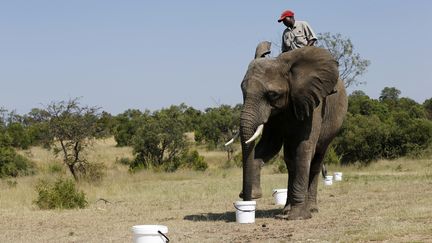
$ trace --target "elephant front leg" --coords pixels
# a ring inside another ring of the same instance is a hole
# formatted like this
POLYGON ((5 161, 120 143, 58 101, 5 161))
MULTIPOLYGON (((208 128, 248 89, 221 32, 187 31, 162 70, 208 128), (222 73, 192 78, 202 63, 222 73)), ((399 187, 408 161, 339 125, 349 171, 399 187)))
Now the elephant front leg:
POLYGON ((289 174, 288 197, 290 209, 286 218, 289 220, 307 219, 312 217, 309 208, 308 198, 309 178, 310 168, 312 156, 314 152, 314 147, 312 143, 308 142, 302 142, 296 149, 294 153, 291 153, 293 157, 292 159, 288 159, 289 162, 288 165, 289 174))
MULTIPOLYGON (((253 178, 252 185, 252 199, 257 199, 262 197, 262 192, 260 184, 260 174, 262 166, 271 159, 278 154, 281 148, 283 143, 283 139, 281 135, 273 131, 274 129, 272 124, 268 124, 265 128, 262 136, 260 140, 255 149, 255 154, 251 170, 248 172, 253 174, 252 177, 253 178)), ((243 199, 243 190, 239 196, 243 199)))

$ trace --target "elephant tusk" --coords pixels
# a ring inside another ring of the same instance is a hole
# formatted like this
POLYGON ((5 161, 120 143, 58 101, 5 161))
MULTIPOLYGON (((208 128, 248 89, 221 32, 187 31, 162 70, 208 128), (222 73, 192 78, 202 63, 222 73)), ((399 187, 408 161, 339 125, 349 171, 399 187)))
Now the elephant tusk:
POLYGON ((257 129, 253 136, 248 140, 244 143, 248 144, 253 141, 257 139, 262 133, 264 126, 262 123, 257 129))
POLYGON ((239 132, 235 134, 233 138, 226 143, 225 144, 224 146, 227 146, 231 144, 236 140, 234 139, 237 139, 240 133, 239 132))

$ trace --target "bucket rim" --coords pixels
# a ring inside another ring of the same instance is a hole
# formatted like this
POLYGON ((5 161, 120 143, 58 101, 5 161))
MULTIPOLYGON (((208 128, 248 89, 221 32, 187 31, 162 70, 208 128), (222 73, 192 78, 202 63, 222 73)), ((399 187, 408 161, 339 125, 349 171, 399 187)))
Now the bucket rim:
POLYGON ((132 226, 132 231, 137 234, 155 234, 155 235, 159 234, 158 230, 159 231, 165 234, 168 233, 168 227, 164 225, 136 225, 132 226))
POLYGON ((283 189, 273 189, 273 192, 277 193, 282 192, 286 192, 289 190, 285 188, 283 189))
POLYGON ((237 201, 236 200, 235 205, 240 206, 251 206, 256 205, 256 201, 237 201))

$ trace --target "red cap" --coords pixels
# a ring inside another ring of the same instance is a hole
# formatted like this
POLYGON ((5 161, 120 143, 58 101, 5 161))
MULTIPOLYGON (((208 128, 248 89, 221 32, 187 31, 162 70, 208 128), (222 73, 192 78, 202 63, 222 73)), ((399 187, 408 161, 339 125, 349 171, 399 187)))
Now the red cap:
POLYGON ((283 21, 286 17, 292 17, 294 16, 294 12, 290 11, 291 10, 287 10, 285 11, 280 15, 282 16, 278 19, 278 23, 279 22, 283 21))

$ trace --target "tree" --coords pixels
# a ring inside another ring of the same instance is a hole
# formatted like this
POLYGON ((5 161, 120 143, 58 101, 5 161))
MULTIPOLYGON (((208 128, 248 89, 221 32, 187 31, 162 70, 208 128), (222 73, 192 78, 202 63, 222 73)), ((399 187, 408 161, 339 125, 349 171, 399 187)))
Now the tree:
POLYGON ((354 115, 358 114, 367 116, 376 115, 382 120, 385 120, 389 115, 389 110, 387 106, 379 101, 374 99, 370 99, 370 97, 366 95, 365 95, 363 91, 354 91, 349 97, 348 102, 349 100, 348 111, 348 112, 354 115))
POLYGON ((431 98, 429 99, 428 99, 424 101, 423 106, 425 110, 427 117, 430 120, 432 120, 432 98, 431 98))
POLYGON ((115 117, 115 122, 116 124, 113 130, 114 136, 118 146, 132 146, 133 144, 132 138, 136 134, 138 129, 150 116, 150 111, 146 110, 144 113, 139 110, 133 109, 129 109, 124 112, 120 114, 115 117))
POLYGON ((6 109, 2 107, 0 107, 0 127, 2 127, 6 125, 6 119, 7 109, 6 109))
POLYGON ((328 32, 324 33, 318 33, 318 46, 328 49, 339 65, 339 70, 340 78, 345 81, 345 86, 348 87, 352 85, 357 85, 355 86, 366 82, 359 81, 357 78, 361 76, 366 72, 367 68, 370 64, 370 60, 362 59, 358 53, 354 53, 354 47, 350 39, 343 37, 340 33, 335 34, 331 34, 328 32))
POLYGON ((46 108, 47 120, 50 133, 50 145, 54 147, 53 152, 57 155, 62 154, 63 158, 63 161, 76 181, 79 179, 79 174, 85 174, 89 164, 83 153, 86 148, 91 145, 92 140, 98 136, 97 131, 97 123, 99 115, 98 110, 100 109, 95 107, 81 106, 78 101, 78 97, 67 101, 53 102, 46 108))
POLYGON ((184 118, 182 109, 177 106, 172 106, 169 108, 154 112, 146 121, 141 124, 133 138, 133 150, 136 157, 132 167, 133 168, 141 166, 145 168, 160 167, 160 166, 170 164, 172 168, 167 170, 175 170, 179 165, 179 159, 182 153, 187 152, 187 141, 184 134, 186 130, 184 118))
POLYGON ((196 130, 196 137, 195 137, 198 142, 205 142, 211 148, 219 147, 225 149, 227 153, 227 157, 229 161, 233 158, 234 148, 232 145, 226 147, 222 145, 229 140, 237 133, 239 129, 240 121, 241 105, 237 105, 234 107, 227 105, 222 105, 219 107, 206 109, 206 111, 202 118, 201 126, 196 130))
POLYGON ((394 87, 385 87, 381 92, 379 99, 381 101, 397 101, 399 98, 400 93, 401 95, 401 91, 394 87))
POLYGON ((21 175, 29 175, 34 173, 34 164, 26 158, 18 154, 12 146, 13 141, 10 136, 6 132, 5 127, 0 123, 0 178, 10 176, 15 177, 21 175))
POLYGON ((26 149, 30 146, 31 142, 31 139, 29 135, 28 128, 24 127, 22 123, 14 122, 8 124, 6 132, 9 135, 12 140, 12 146, 16 148, 19 148, 26 149))
POLYGON ((109 113, 103 110, 97 122, 97 132, 98 136, 103 137, 108 137, 112 135, 113 133, 114 128, 116 124, 116 122, 113 116, 109 113))

